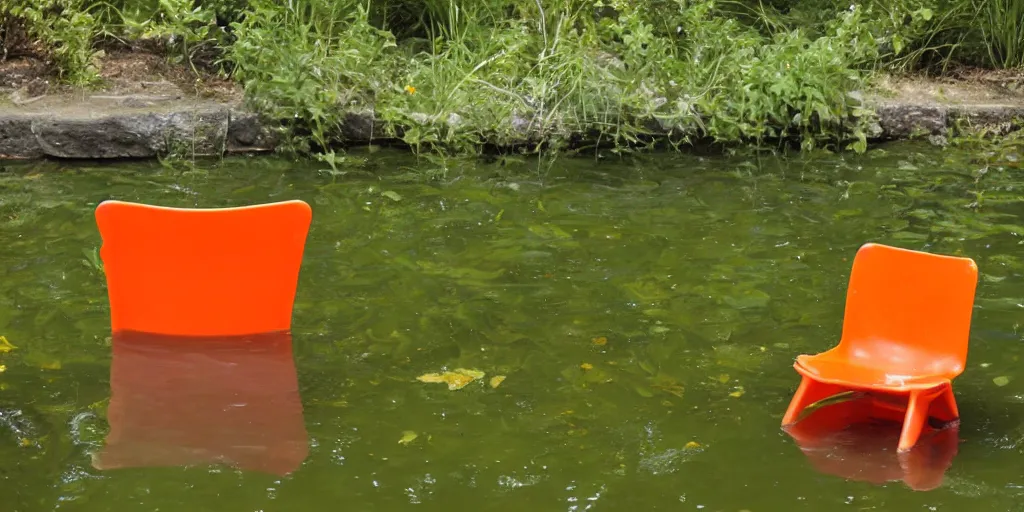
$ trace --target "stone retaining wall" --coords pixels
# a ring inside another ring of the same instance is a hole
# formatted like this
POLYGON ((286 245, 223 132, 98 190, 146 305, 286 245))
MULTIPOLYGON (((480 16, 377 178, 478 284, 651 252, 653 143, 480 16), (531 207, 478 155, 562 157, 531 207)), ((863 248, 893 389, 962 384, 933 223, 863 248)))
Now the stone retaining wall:
MULTIPOLYGON (((134 110, 128 111, 114 110, 104 114, 102 109, 83 113, 82 108, 70 113, 54 110, 19 111, 0 107, 0 158, 26 159, 41 158, 82 159, 146 158, 172 153, 203 156, 274 150, 277 142, 275 135, 256 115, 232 105, 205 105, 200 107, 174 106, 158 111, 134 110)), ((879 129, 871 136, 875 140, 888 140, 930 135, 943 135, 957 123, 993 127, 1002 132, 1018 129, 1024 117, 1024 105, 953 105, 878 101, 873 104, 879 118, 879 129)), ((347 115, 341 132, 351 144, 363 144, 381 136, 372 112, 354 112, 347 115)))

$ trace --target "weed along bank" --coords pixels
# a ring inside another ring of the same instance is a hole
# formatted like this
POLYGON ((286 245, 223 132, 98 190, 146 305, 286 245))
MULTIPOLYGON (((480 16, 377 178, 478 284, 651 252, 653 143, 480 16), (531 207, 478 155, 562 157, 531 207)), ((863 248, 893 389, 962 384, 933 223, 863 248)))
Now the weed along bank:
POLYGON ((1019 4, 1010 0, 934 3, 930 1, 853 3, 805 0, 771 2, 651 1, 382 1, 308 0, 286 3, 257 0, 120 0, 96 5, 76 0, 7 0, 3 5, 0 123, 0 153, 15 157, 55 156, 94 158, 195 152, 201 154, 274 149, 310 154, 334 163, 347 145, 395 142, 421 153, 475 153, 493 148, 516 151, 660 148, 683 148, 710 143, 864 151, 869 141, 948 134, 966 129, 1003 132, 1014 129, 1021 114, 1019 4), (94 135, 81 150, 63 150, 85 134, 94 135))

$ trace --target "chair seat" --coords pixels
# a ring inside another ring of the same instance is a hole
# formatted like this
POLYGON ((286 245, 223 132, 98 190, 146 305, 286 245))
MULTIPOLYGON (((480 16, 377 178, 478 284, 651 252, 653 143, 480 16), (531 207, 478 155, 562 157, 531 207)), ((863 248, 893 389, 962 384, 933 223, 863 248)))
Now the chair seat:
POLYGON ((815 355, 799 355, 796 361, 796 370, 820 382, 864 389, 884 391, 904 391, 936 388, 950 383, 950 379, 942 375, 927 374, 909 375, 897 373, 882 367, 860 365, 846 358, 827 353, 815 355))

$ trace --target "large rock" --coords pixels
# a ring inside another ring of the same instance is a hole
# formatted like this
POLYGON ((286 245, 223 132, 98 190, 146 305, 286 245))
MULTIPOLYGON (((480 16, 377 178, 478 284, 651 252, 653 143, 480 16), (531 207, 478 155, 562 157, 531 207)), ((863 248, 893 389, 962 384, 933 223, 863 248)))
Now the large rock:
POLYGON ((949 113, 949 123, 954 124, 960 124, 977 128, 986 128, 992 131, 1003 134, 1021 128, 1020 124, 1024 118, 1024 106, 994 105, 977 105, 951 106, 949 113))
POLYGON ((32 117, 18 115, 6 116, 0 115, 0 158, 40 158, 44 155, 31 129, 32 117))
POLYGON ((226 109, 204 111, 189 111, 165 113, 130 113, 88 118, 41 117, 33 120, 31 130, 45 156, 59 158, 86 159, 127 158, 153 157, 161 154, 216 155, 223 154, 227 131, 229 115, 226 109))
POLYGON ((227 129, 227 142, 225 151, 230 153, 268 151, 273 150, 279 142, 279 135, 258 114, 241 110, 231 110, 229 122, 227 129))
POLYGON ((882 132, 881 137, 892 139, 903 139, 920 136, 945 135, 949 128, 958 126, 977 128, 987 128, 992 131, 1004 133, 1020 128, 1020 120, 1024 118, 1024 106, 1005 104, 949 104, 897 102, 880 102, 874 106, 882 132))
POLYGON ((108 114, 33 112, 0 113, 0 158, 36 158, 45 157, 71 159, 147 158, 162 155, 212 156, 227 153, 269 151, 278 145, 278 135, 256 114, 232 109, 227 105, 199 108, 185 108, 167 111, 119 111, 108 114))
POLYGON ((369 110, 349 111, 345 113, 342 120, 341 129, 343 140, 349 143, 368 143, 372 141, 387 138, 387 135, 384 129, 384 122, 378 119, 373 110, 369 110))
POLYGON ((892 102, 878 104, 875 108, 883 137, 894 139, 900 139, 924 135, 945 134, 948 124, 948 107, 928 104, 913 104, 892 102))

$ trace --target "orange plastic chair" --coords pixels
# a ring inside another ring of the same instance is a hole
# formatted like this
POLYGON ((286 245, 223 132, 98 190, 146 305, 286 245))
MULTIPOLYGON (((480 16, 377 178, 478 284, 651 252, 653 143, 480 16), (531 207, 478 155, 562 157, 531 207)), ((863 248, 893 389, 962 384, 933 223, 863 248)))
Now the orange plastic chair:
POLYGON ((97 207, 95 216, 103 242, 100 252, 107 281, 113 332, 129 331, 182 336, 226 336, 289 331, 299 272, 312 215, 309 205, 300 200, 224 209, 179 209, 107 200, 97 207))
POLYGON ((853 389, 907 399, 898 450, 907 452, 916 442, 929 415, 941 421, 951 421, 960 417, 950 383, 965 368, 972 311, 977 281, 977 266, 972 259, 938 255, 875 244, 865 244, 857 253, 850 278, 841 340, 835 348, 819 354, 798 356, 794 366, 802 380, 782 421, 784 427, 794 424, 806 406, 844 391, 853 389))

